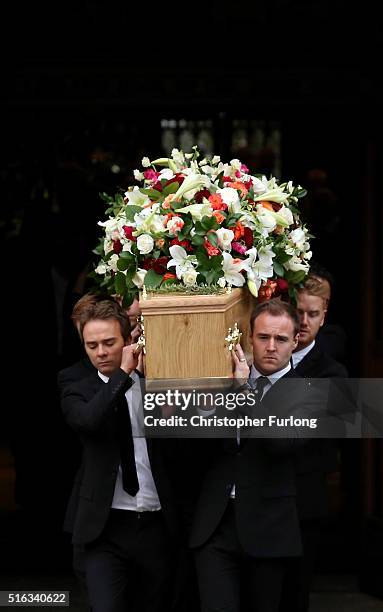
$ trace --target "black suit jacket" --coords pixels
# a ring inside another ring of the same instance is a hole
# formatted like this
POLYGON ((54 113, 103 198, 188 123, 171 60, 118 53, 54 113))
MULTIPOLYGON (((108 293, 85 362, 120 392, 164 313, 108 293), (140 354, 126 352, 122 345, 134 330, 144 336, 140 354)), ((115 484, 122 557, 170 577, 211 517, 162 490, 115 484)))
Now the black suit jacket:
MULTIPOLYGON (((293 432, 293 438, 248 437, 239 447, 227 445, 225 441, 211 440, 214 449, 210 463, 206 468, 206 473, 195 514, 190 541, 191 547, 198 547, 206 543, 217 527, 225 511, 233 484, 235 484, 235 507, 238 537, 244 550, 249 554, 256 557, 278 557, 297 556, 301 554, 300 532, 295 499, 296 491, 293 458, 296 450, 307 443, 307 439, 299 438, 297 432, 293 432)), ((285 416, 292 413, 301 415, 311 392, 308 383, 297 378, 295 373, 292 369, 288 375, 272 386, 256 410, 257 416, 265 417, 269 414, 275 414, 277 403, 282 407, 281 413, 285 416), (287 378, 291 379, 290 394, 286 390, 281 381, 287 378)))
MULTIPOLYGON (((73 532, 73 543, 82 544, 92 542, 100 535, 104 527, 110 511, 120 459, 119 445, 117 436, 116 403, 125 393, 132 383, 131 378, 120 369, 110 377, 106 385, 99 377, 96 370, 88 377, 64 388, 62 395, 62 409, 67 423, 80 435, 83 445, 83 459, 68 507, 65 527, 73 532)), ((167 476, 166 458, 163 452, 161 440, 148 440, 148 453, 154 479, 169 532, 175 536, 179 534, 179 518, 176 511, 176 503, 171 482, 167 476)))
POLYGON ((95 372, 95 368, 87 357, 85 357, 80 360, 76 362, 72 365, 63 369, 58 373, 57 380, 59 390, 61 395, 66 387, 74 383, 87 377, 91 374, 95 372))
MULTIPOLYGON (((316 439, 310 441, 305 447, 299 450, 294 459, 297 476, 296 480, 297 488, 297 503, 300 520, 324 518, 329 512, 328 488, 326 482, 327 474, 336 471, 338 467, 337 448, 337 439, 316 439)), ((298 375, 307 378, 320 379, 347 378, 348 374, 346 368, 330 356, 324 353, 316 343, 309 353, 297 364, 295 371, 298 375)), ((329 390, 329 399, 331 396, 331 390, 329 390)))

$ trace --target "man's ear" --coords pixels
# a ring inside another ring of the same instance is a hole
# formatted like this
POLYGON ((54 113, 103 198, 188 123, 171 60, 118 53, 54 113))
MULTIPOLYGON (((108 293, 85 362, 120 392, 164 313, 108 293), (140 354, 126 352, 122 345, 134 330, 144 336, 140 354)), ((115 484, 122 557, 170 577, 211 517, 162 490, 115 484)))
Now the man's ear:
POLYGON ((326 319, 327 309, 325 309, 324 312, 322 321, 320 325, 321 328, 325 322, 326 319))
POLYGON ((295 335, 294 340, 294 350, 297 347, 299 339, 299 332, 295 335))
POLYGON ((126 339, 124 343, 125 346, 130 345, 132 343, 132 339, 130 334, 126 339))

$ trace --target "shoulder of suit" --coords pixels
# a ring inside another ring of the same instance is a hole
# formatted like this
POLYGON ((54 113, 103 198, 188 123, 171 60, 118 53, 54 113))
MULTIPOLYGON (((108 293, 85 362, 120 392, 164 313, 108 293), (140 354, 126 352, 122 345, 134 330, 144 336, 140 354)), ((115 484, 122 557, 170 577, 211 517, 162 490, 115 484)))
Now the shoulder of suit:
POLYGON ((75 393, 82 392, 99 388, 100 384, 102 384, 102 381, 98 375, 96 370, 94 368, 94 371, 87 374, 87 376, 78 376, 65 384, 63 393, 75 393))
POLYGON ((348 373, 343 364, 342 364, 326 353, 316 344, 313 348, 301 361, 297 366, 296 370, 299 376, 301 370, 306 374, 306 367, 307 369, 307 373, 310 374, 310 364, 311 362, 317 366, 321 371, 320 376, 316 373, 316 377, 324 377, 328 378, 335 377, 344 378, 348 377, 348 373))

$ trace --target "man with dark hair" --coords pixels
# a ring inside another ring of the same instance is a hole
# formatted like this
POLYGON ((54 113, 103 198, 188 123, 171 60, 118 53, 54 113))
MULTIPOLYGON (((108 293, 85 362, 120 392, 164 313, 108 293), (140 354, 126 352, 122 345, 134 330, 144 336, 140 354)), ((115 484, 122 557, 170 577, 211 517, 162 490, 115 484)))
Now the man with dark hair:
MULTIPOLYGON (((295 500, 295 476, 293 464, 294 451, 305 441, 290 437, 273 439, 266 436, 260 438, 252 437, 221 441, 216 440, 217 448, 211 461, 206 467, 206 474, 196 511, 191 536, 191 545, 195 550, 196 565, 203 612, 239 612, 241 603, 240 584, 245 570, 250 609, 256 608, 258 612, 276 612, 279 606, 282 581, 289 558, 299 556, 301 552, 300 533, 295 500)), ((286 415, 296 407, 297 397, 283 391, 283 381, 295 376, 291 366, 291 355, 298 342, 299 320, 293 306, 278 300, 272 300, 258 305, 251 319, 252 325, 253 364, 250 371, 241 347, 237 345, 233 358, 234 376, 241 388, 258 393, 254 416, 267 414, 276 403, 283 403, 286 415)))
POLYGON ((64 387, 62 395, 62 408, 66 421, 80 436, 84 447, 83 464, 70 502, 68 515, 72 517, 73 544, 84 548, 84 562, 89 599, 93 612, 117 612, 127 609, 128 605, 139 597, 140 609, 154 612, 167 610, 172 567, 172 537, 176 535, 178 523, 170 486, 159 447, 145 439, 142 420, 141 388, 135 370, 138 364, 137 345, 131 344, 129 319, 125 311, 114 301, 104 300, 88 306, 78 319, 78 329, 93 370, 89 376, 64 387))

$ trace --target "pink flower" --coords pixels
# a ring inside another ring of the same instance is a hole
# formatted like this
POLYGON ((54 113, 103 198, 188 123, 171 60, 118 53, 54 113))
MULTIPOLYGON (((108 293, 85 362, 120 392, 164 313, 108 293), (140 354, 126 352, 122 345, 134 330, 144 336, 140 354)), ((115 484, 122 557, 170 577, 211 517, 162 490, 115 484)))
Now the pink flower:
POLYGON ((233 250, 240 254, 244 255, 246 252, 247 251, 247 247, 246 246, 239 242, 232 242, 231 247, 232 245, 232 250, 233 250))
POLYGON ((159 173, 154 171, 153 169, 149 169, 145 171, 144 174, 145 179, 149 180, 150 181, 155 181, 159 175, 159 173))
POLYGON ((241 172, 245 174, 249 174, 249 169, 246 165, 242 163, 241 166, 241 172))

